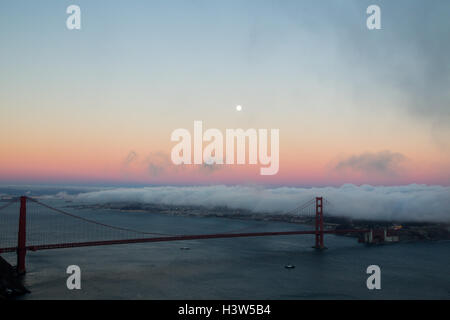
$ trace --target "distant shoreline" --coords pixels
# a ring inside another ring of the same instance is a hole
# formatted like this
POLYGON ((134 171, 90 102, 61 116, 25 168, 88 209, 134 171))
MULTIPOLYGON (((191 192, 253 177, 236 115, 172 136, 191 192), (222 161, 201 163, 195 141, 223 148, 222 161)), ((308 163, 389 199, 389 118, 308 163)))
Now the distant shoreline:
MULTIPOLYGON (((112 203, 72 205, 67 206, 71 208, 82 209, 100 209, 117 210, 125 212, 156 213, 176 216, 225 218, 242 220, 265 221, 283 222, 295 224, 314 225, 314 218, 296 217, 295 215, 282 213, 257 213, 242 209, 233 209, 222 207, 209 208, 198 206, 181 206, 154 204, 122 202, 116 202, 112 203)), ((421 222, 384 221, 358 220, 340 217, 325 216, 324 223, 326 229, 347 229, 390 228, 394 226, 402 226, 397 232, 401 242, 412 241, 427 241, 450 240, 450 224, 421 222)), ((357 237, 355 234, 343 234, 344 236, 357 237)))

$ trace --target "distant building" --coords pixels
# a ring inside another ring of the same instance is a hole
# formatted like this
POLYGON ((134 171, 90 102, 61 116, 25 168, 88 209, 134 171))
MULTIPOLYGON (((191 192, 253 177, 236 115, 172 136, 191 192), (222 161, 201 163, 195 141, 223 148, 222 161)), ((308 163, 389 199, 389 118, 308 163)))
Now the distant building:
POLYGON ((380 229, 376 230, 370 229, 370 231, 364 234, 360 242, 372 244, 383 243, 389 243, 398 242, 399 240, 399 236, 390 230, 386 228, 382 229, 380 229))

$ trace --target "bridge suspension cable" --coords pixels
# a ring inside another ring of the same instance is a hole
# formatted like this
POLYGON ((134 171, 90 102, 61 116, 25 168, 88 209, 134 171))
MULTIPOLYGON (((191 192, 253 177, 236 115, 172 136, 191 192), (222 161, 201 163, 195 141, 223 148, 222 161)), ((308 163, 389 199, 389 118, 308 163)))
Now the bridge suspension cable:
POLYGON ((151 232, 146 232, 133 229, 129 228, 119 227, 103 223, 90 219, 89 219, 69 213, 61 209, 56 208, 43 203, 35 199, 28 197, 27 198, 27 199, 42 206, 46 208, 54 211, 61 214, 77 219, 81 220, 85 222, 112 229, 122 231, 131 232, 144 235, 149 235, 172 236, 176 236, 176 234, 159 233, 151 232))
POLYGON ((313 198, 309 200, 300 205, 295 208, 285 212, 285 214, 289 214, 298 213, 298 215, 309 216, 311 216, 311 209, 315 207, 315 198, 313 198), (305 213, 306 211, 307 213, 307 214, 305 213))

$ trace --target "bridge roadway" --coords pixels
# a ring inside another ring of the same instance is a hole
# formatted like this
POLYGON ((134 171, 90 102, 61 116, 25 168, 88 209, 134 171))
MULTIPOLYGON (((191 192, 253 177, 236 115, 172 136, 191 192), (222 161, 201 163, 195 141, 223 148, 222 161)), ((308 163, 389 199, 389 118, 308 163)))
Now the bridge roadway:
MULTIPOLYGON (((34 245, 26 246, 26 250, 34 251, 56 249, 81 247, 114 245, 139 243, 156 242, 181 241, 210 239, 231 238, 253 237, 272 236, 303 235, 314 235, 322 233, 314 230, 312 231, 296 231, 274 232, 241 233, 204 234, 198 235, 188 235, 170 236, 147 238, 126 239, 120 240, 91 241, 89 242, 78 242, 54 244, 34 245)), ((364 229, 345 229, 341 230, 324 230, 322 234, 334 234, 357 233, 365 233, 371 231, 364 229)), ((17 252, 17 247, 11 247, 7 248, 0 248, 0 253, 13 252, 17 252)))

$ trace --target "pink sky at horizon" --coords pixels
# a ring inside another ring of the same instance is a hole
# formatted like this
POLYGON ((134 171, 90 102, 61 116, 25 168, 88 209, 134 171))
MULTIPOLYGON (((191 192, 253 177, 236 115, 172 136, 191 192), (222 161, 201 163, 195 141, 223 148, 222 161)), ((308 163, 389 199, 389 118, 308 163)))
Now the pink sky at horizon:
MULTIPOLYGON (((278 174, 271 176, 260 176, 260 165, 216 165, 212 168, 195 165, 176 166, 170 162, 170 147, 177 143, 168 141, 166 150, 158 149, 154 152, 145 148, 129 150, 107 146, 93 146, 85 145, 76 149, 72 143, 64 149, 34 146, 33 148, 25 146, 21 149, 12 147, 0 158, 0 181, 17 182, 87 183, 142 184, 246 184, 251 183, 273 185, 306 186, 329 185, 341 185, 346 183, 380 185, 399 185, 415 183, 422 184, 449 185, 449 175, 444 175, 446 162, 433 161, 432 157, 417 160, 408 154, 402 154, 405 158, 393 168, 382 171, 369 172, 353 168, 337 168, 337 164, 355 155, 349 153, 327 154, 325 150, 313 150, 309 152, 284 148, 281 141, 280 160, 280 168, 278 174)), ((2 150, 6 150, 4 144, 2 150)))
POLYGON ((0 26, 0 159, 0 183, 163 184, 258 184, 304 186, 355 184, 389 185, 420 184, 450 185, 450 82, 447 4, 405 3, 386 3, 382 30, 368 30, 364 20, 367 8, 361 0, 338 4, 334 1, 283 4, 260 0, 256 2, 240 1, 195 2, 142 1, 138 8, 124 2, 82 1, 83 16, 88 18, 80 31, 66 29, 64 5, 47 2, 43 4, 9 1, 2 3, 0 26), (204 128, 233 129, 280 129, 280 170, 275 176, 260 176, 258 165, 179 169, 171 164, 169 156, 175 143, 170 141, 172 130, 184 127, 192 133, 194 120, 202 120, 204 128), (407 5, 416 13, 404 20, 407 5), (422 19, 424 11, 430 19, 422 19))

